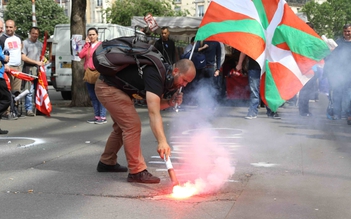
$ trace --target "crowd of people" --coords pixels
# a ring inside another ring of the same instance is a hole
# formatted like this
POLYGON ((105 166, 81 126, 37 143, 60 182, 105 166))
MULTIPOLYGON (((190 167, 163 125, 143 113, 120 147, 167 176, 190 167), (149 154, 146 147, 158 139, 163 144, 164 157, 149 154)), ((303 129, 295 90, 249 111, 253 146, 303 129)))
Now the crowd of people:
MULTIPOLYGON (((351 120, 351 74, 349 74, 349 70, 344 63, 351 58, 350 47, 351 49, 351 24, 346 24, 343 28, 343 37, 336 40, 337 47, 331 50, 330 55, 326 57, 314 66, 313 66, 308 74, 313 75, 310 79, 296 95, 292 99, 288 100, 282 106, 286 104, 292 104, 298 108, 299 117, 309 117, 313 116, 309 106, 309 102, 318 101, 319 92, 325 93, 329 99, 329 104, 327 112, 327 118, 331 120, 338 120, 344 118, 351 120), (324 91, 321 90, 323 85, 324 91)), ((266 108, 266 115, 271 118, 276 119, 281 119, 278 113, 273 111, 261 101, 260 94, 260 87, 261 69, 259 65, 254 59, 239 51, 239 56, 236 60, 231 70, 235 72, 244 72, 244 68, 248 79, 248 87, 250 91, 248 114, 244 118, 251 120, 257 118, 259 108, 263 106, 266 108)), ((211 52, 216 46, 216 42, 212 42, 204 41, 195 43, 193 37, 191 43, 184 48, 184 55, 190 52, 193 46, 195 46, 194 53, 200 52, 206 54, 206 66, 202 69, 197 69, 196 80, 188 87, 192 87, 185 90, 185 100, 194 93, 194 86, 203 91, 203 84, 195 84, 200 81, 204 82, 204 78, 211 76, 212 80, 212 84, 208 87, 216 88, 217 92, 220 90, 227 90, 226 83, 218 83, 218 78, 224 79, 229 73, 230 69, 226 69, 226 71, 209 73, 205 70, 213 66, 221 66, 214 68, 221 69, 223 62, 219 64, 212 61, 221 54, 211 52)), ((313 24, 309 22, 305 23, 314 30, 313 24)), ((215 92, 201 92, 209 96, 215 92)), ((218 97, 223 98, 223 94, 218 97)), ((200 95, 196 95, 198 99, 200 95)))
MULTIPOLYGON (((1 75, 0 79, 2 84, 1 93, 0 91, 1 99, 0 97, 1 104, 0 115, 1 119, 15 120, 19 117, 31 116, 35 116, 33 104, 34 100, 33 98, 34 84, 30 82, 24 81, 10 74, 10 70, 27 73, 27 74, 35 76, 38 74, 38 68, 46 64, 40 58, 43 45, 38 39, 40 31, 38 27, 31 27, 29 31, 29 38, 22 41, 15 33, 17 28, 14 20, 7 20, 5 23, 5 31, 3 34, 4 22, 0 20, 0 27, 1 33, 0 39, 1 55, 9 56, 7 57, 9 58, 1 60, 1 70, 0 68, 1 75), (13 112, 13 102, 12 95, 16 93, 20 93, 24 88, 28 88, 29 92, 25 97, 25 113, 13 112), (7 84, 5 79, 10 80, 7 84)), ((1 134, 7 134, 8 130, 1 130, 1 134)))
MULTIPOLYGON (((155 66, 142 67, 142 78, 136 65, 131 65, 118 72, 118 76, 108 76, 101 74, 95 83, 85 83, 93 106, 94 118, 86 122, 94 124, 103 124, 107 122, 106 115, 107 110, 111 117, 113 129, 107 140, 105 147, 97 166, 97 172, 129 172, 127 182, 152 183, 159 183, 160 179, 148 172, 141 149, 141 122, 135 107, 134 97, 128 90, 128 85, 144 91, 139 97, 146 102, 150 121, 150 127, 157 141, 157 151, 162 159, 166 159, 170 156, 171 150, 164 131, 160 110, 182 105, 184 95, 185 104, 206 104, 201 107, 213 112, 225 97, 225 73, 222 68, 225 56, 224 45, 214 41, 208 41, 194 42, 194 36, 189 45, 185 47, 183 56, 179 55, 174 41, 170 39, 170 30, 165 26, 161 31, 161 37, 154 44, 171 67, 163 77, 155 66), (128 167, 120 165, 117 161, 117 154, 123 145, 128 167), (194 55, 192 59, 184 58, 192 51, 194 55), (184 88, 183 92, 179 91, 184 88)), ((45 63, 39 58, 43 45, 38 39, 40 29, 33 27, 29 30, 29 38, 22 42, 15 34, 16 27, 14 21, 8 19, 5 26, 7 31, 0 38, 0 59, 1 63, 0 74, 0 116, 10 119, 9 107, 11 100, 11 93, 22 90, 22 82, 10 75, 11 92, 10 92, 3 77, 10 68, 30 74, 36 75, 39 67, 45 63), (8 50, 10 55, 4 54, 3 50, 8 50)), ((337 120, 350 115, 350 93, 351 78, 347 68, 343 68, 351 55, 348 50, 351 45, 351 25, 344 25, 343 38, 337 41, 338 45, 325 60, 324 75, 330 80, 330 104, 333 111, 329 119, 337 120)), ((243 118, 251 120, 257 118, 258 110, 262 104, 260 97, 260 84, 261 68, 255 60, 241 52, 233 68, 237 72, 247 71, 248 85, 250 92, 248 114, 243 118)), ((318 93, 318 66, 314 66, 315 76, 303 87, 298 96, 299 114, 304 117, 312 116, 308 104, 312 98, 311 94, 318 93)), ((98 39, 98 30, 90 27, 87 32, 85 44, 78 54, 80 58, 84 58, 84 69, 96 70, 92 60, 92 55, 101 42, 98 39)), ((33 107, 33 88, 31 85, 25 103, 26 116, 34 116, 33 107)), ((280 119, 279 115, 266 106, 266 113, 269 118, 280 119)), ((0 129, 1 135, 9 132, 0 129)), ((0 20, 0 31, 3 25, 0 20)))

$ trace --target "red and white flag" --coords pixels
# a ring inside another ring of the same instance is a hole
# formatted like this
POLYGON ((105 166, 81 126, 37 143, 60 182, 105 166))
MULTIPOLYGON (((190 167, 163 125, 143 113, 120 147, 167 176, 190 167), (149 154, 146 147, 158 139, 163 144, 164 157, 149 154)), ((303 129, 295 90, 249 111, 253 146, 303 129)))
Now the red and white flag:
POLYGON ((39 72, 38 77, 38 81, 36 91, 36 95, 35 102, 37 111, 38 110, 44 114, 48 116, 50 116, 51 110, 52 112, 52 107, 47 90, 47 84, 45 70, 43 66, 41 66, 39 72), (46 86, 45 84, 46 81, 46 86))
POLYGON ((21 72, 16 71, 12 69, 10 69, 10 74, 17 78, 21 79, 22 80, 28 81, 32 81, 38 77, 32 75, 21 72))

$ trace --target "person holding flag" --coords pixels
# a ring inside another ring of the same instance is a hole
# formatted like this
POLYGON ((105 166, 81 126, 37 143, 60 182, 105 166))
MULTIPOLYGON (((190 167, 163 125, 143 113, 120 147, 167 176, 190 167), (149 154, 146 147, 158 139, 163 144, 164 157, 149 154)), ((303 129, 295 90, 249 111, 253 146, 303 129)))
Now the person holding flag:
MULTIPOLYGON (((7 20, 5 23, 5 27, 6 31, 0 38, 0 47, 1 45, 3 51, 8 51, 10 54, 10 59, 8 63, 7 64, 10 68, 16 71, 20 71, 21 61, 21 49, 22 43, 20 37, 15 34, 15 32, 17 29, 16 25, 14 20, 7 20)), ((19 92, 21 91, 21 87, 22 81, 20 78, 17 78, 8 72, 7 71, 11 86, 11 91, 12 93, 19 92)), ((18 116, 11 113, 10 112, 10 107, 4 112, 3 116, 2 114, 3 119, 18 119, 18 116)))
MULTIPOLYGON (((40 59, 41 52, 43 47, 43 43, 41 43, 38 39, 40 32, 39 28, 37 27, 31 27, 29 33, 29 38, 23 41, 22 55, 21 56, 23 62, 24 62, 22 71, 25 73, 36 76, 38 75, 38 69, 40 66, 44 66, 45 63, 41 60, 40 59)), ((30 83, 29 93, 26 95, 25 100, 25 105, 26 115, 29 116, 36 116, 33 112, 33 101, 34 85, 31 81, 26 83, 30 83)))
MULTIPOLYGON (((245 116, 245 119, 252 119, 257 118, 258 111, 258 107, 260 102, 260 85, 261 69, 257 62, 251 58, 249 56, 248 65, 248 75, 250 91, 250 104, 247 116, 245 116)), ((247 55, 241 52, 239 56, 239 59, 236 68, 237 71, 241 71, 243 62, 246 56, 247 55)), ((266 106, 267 112, 267 116, 274 119, 280 119, 280 117, 277 112, 273 112, 270 108, 266 106)))
POLYGON ((317 33, 295 14, 284 0, 253 1, 249 0, 212 0, 202 20, 196 35, 195 41, 207 40, 208 41, 218 41, 229 45, 246 54, 258 63, 261 68, 260 93, 262 101, 274 112, 285 102, 293 97, 307 83, 310 78, 306 75, 312 67, 330 53, 328 46, 317 33))

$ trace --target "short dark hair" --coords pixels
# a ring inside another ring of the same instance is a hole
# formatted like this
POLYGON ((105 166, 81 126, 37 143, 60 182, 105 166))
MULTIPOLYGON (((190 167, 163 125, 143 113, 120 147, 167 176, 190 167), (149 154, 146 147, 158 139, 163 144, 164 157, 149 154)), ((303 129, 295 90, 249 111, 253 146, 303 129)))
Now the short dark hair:
POLYGON ((37 30, 40 35, 40 29, 38 27, 32 26, 29 31, 29 33, 33 30, 37 30))
POLYGON ((343 29, 347 29, 347 28, 351 27, 351 24, 349 22, 347 25, 346 23, 343 27, 343 29))
POLYGON ((92 27, 88 29, 87 32, 87 34, 90 30, 94 30, 96 33, 97 34, 98 34, 98 30, 96 28, 92 27))

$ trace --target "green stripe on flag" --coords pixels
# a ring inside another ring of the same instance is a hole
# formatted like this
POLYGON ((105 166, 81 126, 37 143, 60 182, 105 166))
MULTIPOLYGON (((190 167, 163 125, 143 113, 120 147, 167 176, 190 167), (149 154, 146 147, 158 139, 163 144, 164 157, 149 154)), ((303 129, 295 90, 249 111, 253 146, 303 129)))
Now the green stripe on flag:
POLYGON ((318 61, 322 59, 328 55, 330 51, 326 43, 322 39, 318 38, 298 29, 296 29, 286 25, 281 25, 276 28, 274 35, 272 39, 272 44, 277 45, 286 42, 292 52, 309 58, 318 61))
POLYGON ((249 33, 260 36, 263 40, 265 40, 265 36, 261 26, 256 20, 249 19, 246 19, 242 20, 228 20, 220 22, 212 22, 205 25, 199 28, 196 35, 195 41, 199 41, 204 40, 213 35, 229 32, 240 32, 249 33))
POLYGON ((262 0, 253 0, 253 2, 259 15, 261 23, 264 29, 268 29, 266 28, 270 25, 269 24, 265 10, 264 6, 263 5, 262 0))
POLYGON ((277 87, 275 83, 270 69, 268 63, 268 61, 266 61, 266 67, 265 86, 265 98, 267 102, 269 108, 274 112, 276 112, 279 107, 286 101, 282 99, 280 95, 277 87))

